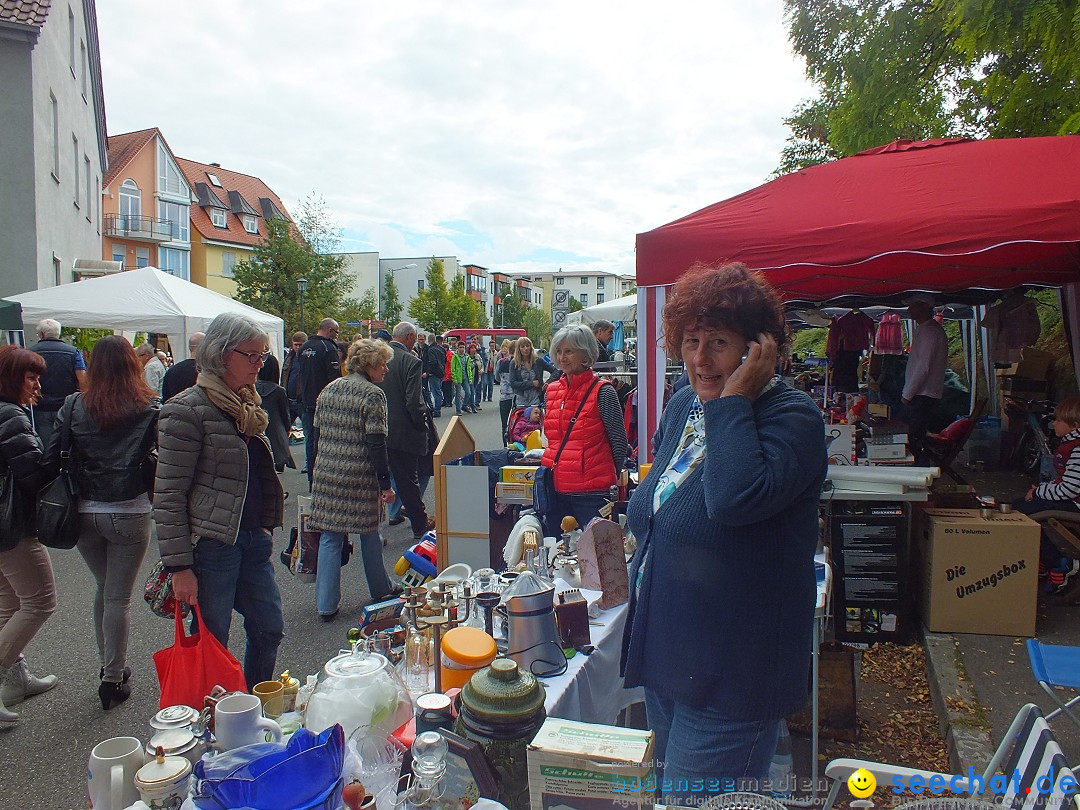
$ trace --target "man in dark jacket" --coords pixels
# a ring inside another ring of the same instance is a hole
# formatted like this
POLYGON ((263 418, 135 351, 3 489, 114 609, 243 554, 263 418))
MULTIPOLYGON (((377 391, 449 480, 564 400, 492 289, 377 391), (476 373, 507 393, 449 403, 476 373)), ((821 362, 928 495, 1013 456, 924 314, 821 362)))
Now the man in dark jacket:
POLYGON ((313 423, 318 396, 329 382, 341 376, 340 354, 336 341, 340 329, 338 323, 329 317, 321 321, 318 332, 302 344, 295 362, 299 365, 297 391, 302 404, 301 415, 305 438, 306 470, 310 488, 319 439, 313 423))
POLYGON ((196 384, 198 371, 194 357, 197 349, 204 337, 204 332, 195 332, 189 338, 188 342, 189 354, 188 358, 173 365, 165 373, 162 384, 162 401, 166 402, 175 395, 196 384))
POLYGON ((427 410, 422 394, 422 363, 412 352, 417 340, 417 328, 409 322, 401 322, 395 326, 390 346, 394 354, 385 377, 379 385, 386 395, 388 419, 387 452, 390 469, 398 495, 409 518, 415 540, 419 540, 428 529, 428 518, 419 487, 419 466, 428 449, 426 414, 427 410))
POLYGON ((597 362, 603 363, 614 360, 614 354, 607 348, 613 337, 615 329, 613 323, 602 319, 595 322, 592 326, 593 332, 597 341, 599 353, 597 362))
POLYGON ((290 349, 286 351, 279 384, 285 389, 289 405, 290 427, 295 420, 300 415, 302 406, 298 392, 299 380, 299 365, 295 360, 304 343, 308 340, 308 334, 302 331, 297 331, 292 336, 290 349))
POLYGON ((85 387, 86 368, 84 358, 78 349, 60 340, 61 324, 53 319, 43 319, 37 326, 38 342, 30 349, 43 357, 46 362, 46 372, 40 377, 41 393, 40 403, 34 408, 35 430, 46 445, 52 433, 57 414, 67 396, 85 387))
POLYGON ((437 417, 441 416, 441 408, 443 404, 443 391, 442 384, 446 362, 446 348, 441 342, 441 337, 437 340, 435 334, 428 334, 428 346, 424 349, 423 360, 423 377, 431 396, 434 407, 433 415, 437 417))

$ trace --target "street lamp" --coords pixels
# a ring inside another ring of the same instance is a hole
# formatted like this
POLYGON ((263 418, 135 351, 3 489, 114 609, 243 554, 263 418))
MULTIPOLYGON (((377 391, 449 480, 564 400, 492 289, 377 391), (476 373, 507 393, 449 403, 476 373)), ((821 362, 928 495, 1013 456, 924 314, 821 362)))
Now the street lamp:
POLYGON ((308 283, 307 279, 302 277, 297 280, 298 291, 299 289, 300 303, 301 331, 306 332, 305 316, 304 311, 304 299, 308 283))
MULTIPOLYGON (((379 306, 380 318, 385 315, 384 308, 384 300, 382 280, 382 276, 380 276, 379 306)), ((391 267, 386 268, 387 272, 393 275, 398 271, 404 269, 415 269, 418 265, 415 263, 410 263, 402 266, 390 268, 391 267)), ((395 284, 396 286, 396 276, 394 276, 395 284)))

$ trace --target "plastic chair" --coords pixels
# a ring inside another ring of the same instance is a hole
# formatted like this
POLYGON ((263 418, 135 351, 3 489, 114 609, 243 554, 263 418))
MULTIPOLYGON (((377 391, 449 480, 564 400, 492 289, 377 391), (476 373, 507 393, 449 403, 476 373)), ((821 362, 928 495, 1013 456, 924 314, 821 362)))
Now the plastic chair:
POLYGON ((1075 695, 1071 700, 1065 701, 1054 687, 1063 687, 1074 690, 1080 690, 1080 647, 1059 645, 1043 644, 1036 639, 1028 639, 1026 643, 1032 671, 1036 680, 1059 708, 1044 716, 1047 722, 1062 712, 1080 727, 1080 719, 1074 712, 1073 707, 1080 702, 1080 694, 1075 695))
POLYGON ((1018 712, 982 775, 971 779, 965 775, 942 774, 924 770, 848 758, 832 760, 826 768, 826 776, 834 781, 824 803, 825 810, 833 806, 841 787, 856 770, 864 768, 871 772, 882 789, 891 784, 893 777, 900 776, 907 785, 911 778, 917 776, 927 780, 935 776, 941 777, 948 792, 965 794, 974 799, 983 798, 995 801, 1003 807, 1015 810, 1074 810, 1075 776, 1040 709, 1035 704, 1025 704, 1018 712), (991 797, 988 792, 990 778, 997 774, 1009 775, 1005 793, 991 797))

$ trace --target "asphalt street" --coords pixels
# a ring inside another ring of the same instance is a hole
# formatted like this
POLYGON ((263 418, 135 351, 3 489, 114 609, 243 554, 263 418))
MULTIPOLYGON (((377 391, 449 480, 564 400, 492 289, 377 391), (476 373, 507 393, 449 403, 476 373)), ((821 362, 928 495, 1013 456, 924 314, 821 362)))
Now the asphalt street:
MULTIPOLYGON (((0 724, 0 806, 25 810, 74 810, 87 807, 86 776, 89 753, 96 743, 114 736, 134 736, 146 742, 149 738, 149 721, 158 708, 158 686, 151 655, 173 643, 173 622, 153 616, 141 598, 141 585, 157 558, 156 545, 152 539, 131 605, 131 628, 128 661, 133 670, 133 696, 121 706, 104 713, 97 696, 99 666, 92 623, 93 578, 77 551, 51 551, 58 591, 58 608, 25 652, 34 673, 56 673, 61 683, 53 690, 16 706, 21 718, 16 724, 0 724)), ((278 654, 278 670, 288 669, 303 682, 305 675, 315 673, 346 644, 345 634, 369 598, 358 552, 342 572, 342 611, 333 623, 320 622, 314 606, 314 585, 297 582, 276 560, 296 522, 296 495, 307 493, 306 476, 290 469, 282 475, 283 486, 292 495, 286 500, 285 529, 275 532, 274 564, 283 600, 286 634, 278 654)), ((498 401, 483 404, 482 413, 462 416, 481 450, 501 446, 498 401)), ((398 526, 383 525, 383 537, 389 542, 383 555, 388 572, 413 540, 408 522, 398 526)), ((229 648, 242 659, 243 643, 242 620, 235 613, 229 648)), ((446 408, 436 425, 441 434, 454 412, 446 408)), ((433 483, 424 495, 430 514, 434 514, 433 483)), ((303 467, 303 445, 292 447, 298 466, 303 467)))

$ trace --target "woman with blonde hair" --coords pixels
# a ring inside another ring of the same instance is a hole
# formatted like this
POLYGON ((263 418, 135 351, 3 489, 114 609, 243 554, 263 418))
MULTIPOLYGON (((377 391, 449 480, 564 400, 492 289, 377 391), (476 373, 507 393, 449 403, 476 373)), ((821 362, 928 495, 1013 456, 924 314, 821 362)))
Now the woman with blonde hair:
POLYGON ((528 337, 520 337, 516 344, 510 369, 510 385, 515 394, 514 407, 522 407, 543 404, 543 375, 544 371, 553 376, 557 371, 551 364, 536 355, 532 342, 528 337))
POLYGON ((507 444, 507 427, 510 414, 513 408, 514 398, 514 391, 510 384, 510 371, 517 340, 504 339, 500 349, 498 358, 496 362, 496 378, 499 383, 500 391, 500 414, 503 433, 503 444, 507 444))
POLYGON ((379 530, 384 505, 395 499, 386 448, 388 426, 386 396, 378 385, 386 376, 393 351, 387 343, 376 339, 360 339, 351 344, 345 362, 346 376, 328 383, 319 396, 315 416, 320 438, 319 451, 313 473, 311 514, 308 520, 308 527, 321 532, 316 584, 317 610, 323 621, 331 621, 339 613, 341 553, 346 534, 358 534, 369 594, 374 602, 402 592, 391 584, 382 559, 382 541, 379 530))

